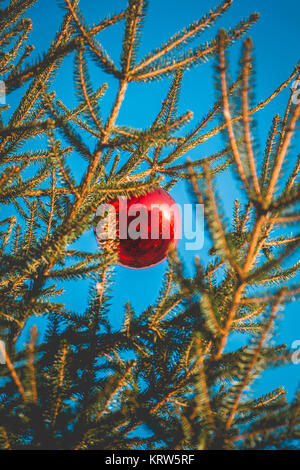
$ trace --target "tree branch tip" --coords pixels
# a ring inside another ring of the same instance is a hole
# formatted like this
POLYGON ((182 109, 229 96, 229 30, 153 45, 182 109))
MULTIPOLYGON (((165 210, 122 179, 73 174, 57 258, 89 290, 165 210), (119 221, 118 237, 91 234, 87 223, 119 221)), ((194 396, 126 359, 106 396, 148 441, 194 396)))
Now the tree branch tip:
POLYGON ((251 50, 253 47, 254 46, 253 41, 251 37, 252 36, 247 36, 244 40, 244 44, 247 49, 251 50))
POLYGON ((250 21, 257 21, 259 19, 260 15, 260 13, 259 12, 255 12, 251 14, 249 18, 250 21))

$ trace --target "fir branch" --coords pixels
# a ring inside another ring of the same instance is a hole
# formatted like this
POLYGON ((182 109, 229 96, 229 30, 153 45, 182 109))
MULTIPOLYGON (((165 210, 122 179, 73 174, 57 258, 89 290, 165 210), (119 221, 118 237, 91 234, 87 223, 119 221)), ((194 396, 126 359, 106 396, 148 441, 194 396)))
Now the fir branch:
POLYGON ((4 347, 0 341, 0 349, 2 357, 4 357, 6 365, 17 388, 25 404, 27 400, 25 392, 22 384, 10 359, 4 347))
MULTIPOLYGON (((171 59, 159 62, 155 65, 147 67, 131 77, 131 80, 138 81, 147 81, 159 78, 165 76, 182 67, 189 67, 196 65, 205 61, 216 53, 218 46, 218 42, 214 40, 206 44, 177 57, 175 62, 172 57, 171 59)), ((233 29, 228 31, 226 35, 226 45, 227 47, 247 31, 258 18, 258 14, 253 14, 244 23, 243 21, 233 29)))
POLYGON ((185 45, 190 41, 196 37, 215 22, 221 16, 222 16, 231 5, 233 0, 225 0, 225 1, 202 18, 190 25, 190 26, 169 39, 167 43, 158 48, 151 52, 138 64, 133 68, 133 74, 144 68, 153 62, 157 61, 160 57, 166 54, 169 54, 171 50, 176 49, 185 45))

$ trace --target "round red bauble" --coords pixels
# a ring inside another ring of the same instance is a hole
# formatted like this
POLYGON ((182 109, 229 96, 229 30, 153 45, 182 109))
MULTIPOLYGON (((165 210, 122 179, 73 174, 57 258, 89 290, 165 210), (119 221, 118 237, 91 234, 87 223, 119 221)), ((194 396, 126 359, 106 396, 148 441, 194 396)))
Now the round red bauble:
MULTIPOLYGON (((154 189, 141 196, 126 198, 121 198, 107 203, 114 207, 116 223, 116 236, 118 240, 118 263, 123 266, 136 269, 147 268, 158 264, 166 259, 168 252, 172 246, 176 246, 181 233, 181 217, 179 208, 172 197, 164 189, 154 189)), ((96 231, 96 237, 101 245, 98 234, 100 232, 96 231)))

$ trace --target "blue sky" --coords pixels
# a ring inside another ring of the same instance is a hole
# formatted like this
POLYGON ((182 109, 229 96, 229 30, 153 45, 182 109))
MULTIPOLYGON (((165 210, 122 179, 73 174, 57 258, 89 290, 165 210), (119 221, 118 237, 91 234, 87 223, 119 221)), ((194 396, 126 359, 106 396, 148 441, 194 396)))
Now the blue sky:
MULTIPOLYGON (((261 15, 258 22, 249 33, 254 40, 257 84, 256 93, 257 100, 264 98, 270 93, 288 76, 299 59, 300 34, 299 29, 300 7, 299 0, 235 0, 233 6, 215 26, 204 33, 201 41, 213 38, 219 27, 230 27, 257 10, 261 15)), ((171 35, 201 16, 218 4, 216 0, 150 0, 140 54, 146 53, 157 46, 171 35)), ((161 280, 166 268, 166 263, 144 270, 132 270, 117 266, 115 271, 111 314, 111 319, 115 327, 119 327, 122 321, 125 302, 129 300, 137 311, 141 311, 152 303, 161 285, 161 280)), ((130 86, 117 122, 124 125, 132 125, 141 128, 147 126, 158 111, 169 85, 169 80, 146 84, 134 84, 130 86)), ((193 110, 195 123, 207 112, 215 96, 213 62, 211 61, 192 70, 186 74, 183 83, 180 111, 193 110)), ((30 37, 30 42, 35 45, 35 54, 42 54, 50 44, 63 15, 63 11, 55 0, 40 0, 31 10, 31 17, 33 21, 33 31, 30 37)), ((262 380, 258 381, 254 391, 260 393, 285 384, 292 395, 299 380, 300 366, 293 365, 280 370, 268 372, 262 380)), ((80 5, 88 23, 96 23, 105 16, 125 8, 126 0, 97 1, 93 0, 82 0, 80 5)), ((285 343, 290 346, 294 340, 300 339, 300 319, 297 305, 291 305, 286 308, 285 319, 281 322, 276 341, 285 343)), ((58 97, 71 107, 76 105, 72 77, 72 58, 68 58, 55 81, 54 87, 58 97)), ((74 283, 65 283, 66 292, 64 299, 70 307, 82 313, 87 304, 89 282, 78 281, 74 283)), ((288 94, 287 90, 256 118, 259 128, 260 149, 262 149, 273 115, 278 112, 282 114, 288 94)), ((226 213, 230 220, 232 210, 232 205, 239 187, 229 172, 222 176, 219 186, 226 213)), ((109 88, 102 105, 104 114, 109 112, 116 88, 116 82, 91 64, 90 73, 95 87, 108 80, 109 88)), ((112 28, 99 37, 113 59, 118 62, 122 29, 118 26, 112 28)), ((220 139, 213 139, 192 153, 192 158, 199 158, 210 154, 219 149, 222 143, 220 139)), ((236 74, 241 46, 240 41, 230 49, 231 73, 233 78, 236 74)), ((171 193, 179 204, 190 202, 185 185, 180 183, 171 193)), ((84 235, 77 245, 86 250, 95 251, 97 247, 92 231, 84 235)), ((180 254, 190 269, 195 253, 183 251, 183 241, 179 246, 180 254)), ((198 253, 201 259, 207 260, 207 245, 198 253)), ((231 347, 239 345, 245 338, 236 337, 232 340, 231 347)), ((74 168, 78 177, 82 172, 82 167, 78 164, 74 168)), ((290 159, 295 158, 296 150, 290 154, 290 159)))

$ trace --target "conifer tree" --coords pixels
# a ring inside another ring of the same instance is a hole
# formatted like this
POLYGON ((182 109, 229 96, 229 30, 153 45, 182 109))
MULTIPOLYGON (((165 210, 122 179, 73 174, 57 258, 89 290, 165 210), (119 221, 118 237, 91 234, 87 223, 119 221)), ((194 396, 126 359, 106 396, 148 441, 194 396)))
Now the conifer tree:
POLYGON ((78 0, 63 0, 64 18, 48 51, 41 58, 31 59, 33 48, 28 43, 31 28, 30 9, 36 0, 13 0, 0 13, 0 69, 7 96, 18 89, 21 97, 14 110, 7 104, 1 105, 0 138, 0 202, 8 217, 1 217, 0 351, 6 362, 0 365, 0 449, 14 449, 295 449, 299 444, 300 394, 288 403, 284 388, 271 390, 267 395, 249 398, 248 389, 263 371, 289 363, 292 351, 283 345, 273 346, 271 339, 279 310, 298 296, 300 288, 290 280, 299 270, 299 262, 294 263, 300 238, 298 233, 290 234, 290 228, 299 222, 299 155, 289 173, 286 160, 300 114, 300 104, 293 105, 293 87, 284 114, 274 116, 263 157, 253 143, 254 128, 252 117, 300 76, 299 64, 279 87, 261 102, 252 104, 253 50, 250 38, 244 39, 239 74, 233 82, 228 79, 227 48, 244 35, 258 18, 257 13, 228 30, 222 30, 207 42, 188 49, 188 44, 219 19, 231 6, 231 0, 227 0, 141 59, 138 51, 147 4, 144 0, 129 0, 125 10, 89 26, 81 13, 78 0), (101 203, 119 196, 139 195, 159 186, 169 189, 183 178, 190 186, 193 201, 204 204, 206 228, 211 240, 208 265, 196 258, 194 276, 188 277, 177 253, 171 251, 159 298, 140 315, 128 302, 125 307, 123 326, 118 332, 114 330, 108 319, 116 253, 109 245, 93 254, 69 248, 95 223, 95 210, 101 203), (182 79, 185 73, 209 59, 215 59, 217 100, 188 132, 184 128, 193 117, 191 112, 177 113, 182 79), (168 79, 171 86, 151 126, 143 130, 116 123, 128 86, 135 81, 146 87, 149 81, 168 79), (231 225, 226 224, 215 182, 215 175, 233 168, 240 186, 241 196, 234 204, 231 225), (68 55, 74 58, 74 77, 79 105, 70 110, 54 93, 53 80, 68 55), (91 279, 89 301, 84 314, 72 311, 56 299, 62 292, 61 281, 91 279), (108 118, 104 119, 101 108, 107 85, 94 89, 89 76, 90 60, 120 84, 108 118), (116 64, 99 42, 102 31, 118 23, 123 23, 123 40, 120 46, 120 63, 116 64), (216 154, 188 161, 181 158, 217 134, 223 134, 227 143, 216 154), (40 338, 36 327, 32 327, 27 348, 17 348, 17 341, 28 319, 40 314, 47 318, 47 332, 40 338), (225 348, 232 332, 242 332, 250 336, 246 346, 230 352, 225 348), (80 179, 72 174, 72 160, 80 158, 83 163, 80 179), (31 143, 38 135, 43 149, 29 152, 31 143))

